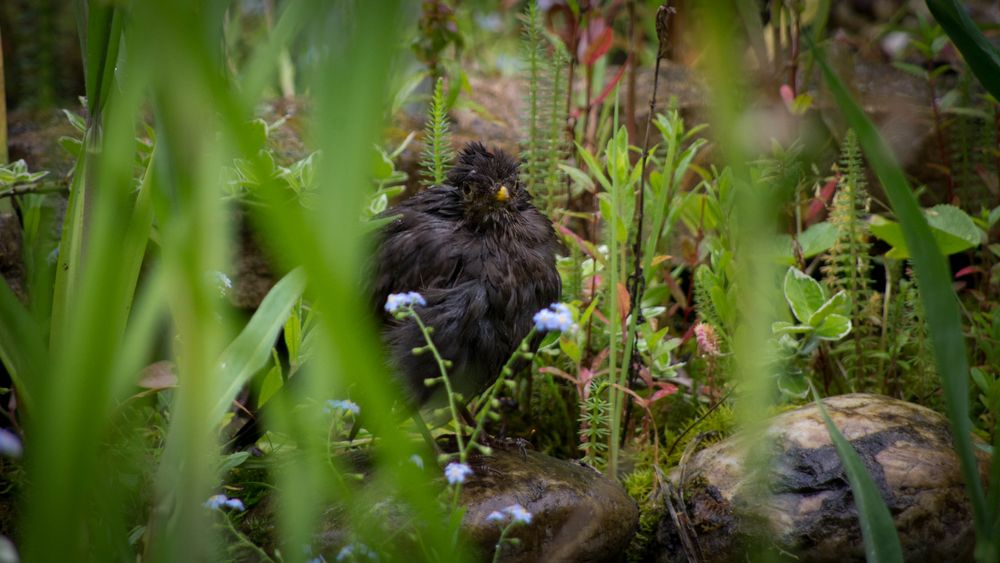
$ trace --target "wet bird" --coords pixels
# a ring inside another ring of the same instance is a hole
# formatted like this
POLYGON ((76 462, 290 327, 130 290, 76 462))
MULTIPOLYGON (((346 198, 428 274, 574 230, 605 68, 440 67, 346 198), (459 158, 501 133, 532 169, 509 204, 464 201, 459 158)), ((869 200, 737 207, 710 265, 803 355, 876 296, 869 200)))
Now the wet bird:
POLYGON ((424 337, 413 319, 397 320, 383 308, 390 294, 416 290, 427 302, 415 309, 425 324, 433 328, 432 339, 442 357, 452 362, 448 375, 455 390, 467 399, 485 390, 497 379, 504 364, 531 329, 534 314, 560 299, 561 284, 554 260, 560 246, 550 221, 530 203, 530 195, 519 175, 519 163, 501 150, 490 151, 477 141, 465 146, 444 184, 431 187, 385 212, 398 217, 379 231, 372 267, 371 286, 372 307, 382 319, 382 337, 392 369, 399 375, 409 402, 415 406, 426 404, 443 386, 425 386, 424 379, 438 377, 438 368, 431 354, 414 355, 411 350, 425 345, 424 337))
MULTIPOLYGON (((368 292, 373 313, 380 320, 381 336, 388 362, 398 379, 410 409, 437 403, 444 391, 442 385, 426 386, 424 381, 439 376, 439 368, 431 354, 414 355, 412 350, 427 344, 414 319, 397 319, 384 307, 390 294, 418 292, 426 304, 414 307, 423 322, 433 329, 431 338, 442 357, 452 362, 448 372, 453 389, 467 400, 487 389, 499 377, 502 368, 532 327, 534 314, 559 300, 562 286, 554 261, 560 246, 550 221, 530 203, 530 195, 519 175, 519 163, 501 150, 490 151, 477 141, 465 145, 444 184, 434 186, 385 211, 380 218, 396 217, 376 232, 373 256, 369 264, 368 292)), ((240 430, 230 443, 235 450, 246 447, 259 438, 258 416, 240 430)))

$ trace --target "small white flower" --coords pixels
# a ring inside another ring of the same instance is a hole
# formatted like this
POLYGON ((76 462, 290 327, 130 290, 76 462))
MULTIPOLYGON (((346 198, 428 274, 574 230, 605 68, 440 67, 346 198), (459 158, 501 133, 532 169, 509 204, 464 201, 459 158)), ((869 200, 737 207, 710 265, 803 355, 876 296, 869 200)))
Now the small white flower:
POLYGON ((567 332, 575 329, 572 313, 567 305, 560 303, 555 303, 548 308, 538 311, 533 318, 536 330, 540 332, 550 331, 567 332))
POLYGON ((507 518, 502 512, 498 511, 493 511, 485 518, 489 522, 504 522, 507 518))
POLYGON ((445 468, 445 475, 449 484, 454 485, 464 483, 467 477, 473 473, 472 469, 467 464, 454 462, 448 464, 445 468))
POLYGON ((355 559, 355 556, 363 556, 374 561, 378 561, 379 557, 377 553, 372 550, 366 545, 362 543, 357 543, 355 544, 348 544, 342 548, 336 557, 336 561, 345 561, 351 559, 355 559))
POLYGON ((330 413, 336 410, 342 410, 351 413, 356 416, 360 414, 360 408, 355 402, 348 400, 328 400, 324 409, 324 413, 330 413))
POLYGON ((417 305, 425 306, 426 302, 423 296, 416 292, 408 292, 404 293, 397 293, 388 295, 385 305, 385 310, 389 313, 394 313, 403 308, 416 306, 417 305))
POLYGON ((220 510, 225 507, 233 510, 241 512, 245 510, 245 507, 241 500, 234 498, 229 498, 222 494, 216 494, 208 498, 203 505, 211 510, 220 510))
POLYGON ((409 459, 415 466, 422 470, 424 467, 424 463, 422 458, 417 454, 412 454, 409 459))
POLYGON ((526 524, 530 524, 533 517, 532 513, 528 512, 524 507, 519 504, 515 504, 504 509, 504 511, 511 515, 514 521, 526 524))
POLYGON ((5 429, 0 429, 0 455, 17 458, 22 455, 23 449, 20 438, 14 433, 5 429))

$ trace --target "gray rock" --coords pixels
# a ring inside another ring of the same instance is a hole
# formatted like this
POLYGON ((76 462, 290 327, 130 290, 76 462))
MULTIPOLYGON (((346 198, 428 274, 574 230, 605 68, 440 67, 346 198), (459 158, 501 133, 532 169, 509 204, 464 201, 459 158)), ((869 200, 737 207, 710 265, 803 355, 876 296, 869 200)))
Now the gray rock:
POLYGON ((500 559, 506 562, 549 561, 613 561, 620 560, 638 524, 638 508, 622 487, 590 468, 568 461, 559 460, 534 451, 516 452, 499 451, 477 463, 475 476, 463 487, 461 501, 467 508, 462 529, 481 551, 484 558, 491 556, 500 533, 499 523, 487 521, 488 514, 518 503, 534 515, 531 524, 514 526, 509 536, 520 540, 518 545, 503 544, 500 559))
MULTIPOLYGON (((764 434, 773 457, 769 468, 762 474, 745 466, 746 442, 738 435, 698 452, 670 474, 671 484, 683 494, 683 504, 675 500, 674 507, 685 510, 691 532, 705 561, 728 561, 742 558, 744 550, 760 548, 794 554, 802 561, 864 561, 864 546, 850 487, 817 407, 809 405, 775 416, 764 434)), ((907 561, 971 561, 974 535, 971 511, 946 418, 936 412, 914 404, 877 395, 853 394, 824 399, 832 420, 858 452, 892 513, 907 561)), ((664 517, 658 532, 662 560, 684 560, 676 527, 669 516, 664 517)), ((980 470, 985 476, 987 459, 980 457, 980 470)))

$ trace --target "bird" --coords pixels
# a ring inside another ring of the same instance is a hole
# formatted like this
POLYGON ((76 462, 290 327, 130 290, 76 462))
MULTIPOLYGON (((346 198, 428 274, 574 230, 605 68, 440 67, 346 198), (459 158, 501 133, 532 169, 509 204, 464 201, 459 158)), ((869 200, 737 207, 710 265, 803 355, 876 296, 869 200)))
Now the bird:
MULTIPOLYGON (((499 148, 489 150, 480 142, 470 142, 463 147, 443 183, 428 188, 374 217, 382 226, 374 232, 364 291, 370 300, 370 309, 378 323, 381 341, 387 362, 408 408, 418 417, 419 408, 437 406, 444 397, 443 385, 426 386, 425 380, 440 377, 439 367, 431 354, 413 354, 413 350, 428 344, 414 318, 398 318, 384 307, 391 294, 418 292, 424 301, 413 309, 425 325, 432 328, 431 338, 440 355, 451 363, 447 373, 453 389, 467 400, 483 392, 500 377, 502 368, 531 330, 535 313, 561 300, 561 281, 555 261, 562 247, 550 220, 531 203, 531 196, 520 174, 518 161, 499 148)), ((254 444, 260 435, 259 419, 267 404, 257 416, 241 428, 228 445, 235 450, 254 444)))
POLYGON ((535 313, 561 299, 561 281, 555 262, 561 246, 550 220, 531 203, 531 196, 519 172, 519 162, 498 147, 490 151, 480 142, 470 142, 463 147, 443 184, 430 187, 383 213, 394 218, 377 233, 370 282, 371 307, 381 321, 381 337, 390 367, 403 385, 405 399, 413 407, 425 406, 443 392, 441 385, 425 386, 425 379, 439 377, 439 367, 431 354, 414 355, 412 350, 426 345, 425 338, 413 318, 397 319, 383 307, 390 294, 415 291, 426 301, 414 309, 424 323, 433 328, 431 339, 442 357, 450 361, 449 380, 454 390, 468 399, 486 390, 499 376, 504 365, 530 331, 535 313))

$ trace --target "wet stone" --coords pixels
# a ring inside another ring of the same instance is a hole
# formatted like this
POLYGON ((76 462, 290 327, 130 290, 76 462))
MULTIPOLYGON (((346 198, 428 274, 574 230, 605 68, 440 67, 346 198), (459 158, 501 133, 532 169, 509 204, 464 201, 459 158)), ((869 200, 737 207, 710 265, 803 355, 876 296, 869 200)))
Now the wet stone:
POLYGON ((521 540, 516 546, 505 542, 501 550, 501 562, 551 561, 615 561, 620 560, 638 524, 638 508, 624 489, 590 467, 558 459, 530 450, 522 452, 515 451, 495 451, 491 457, 479 460, 473 465, 475 472, 463 487, 461 501, 467 508, 462 527, 472 543, 478 547, 484 560, 491 559, 501 528, 500 524, 486 520, 489 514, 519 503, 532 515, 531 524, 516 525, 507 536, 521 540))
MULTIPOLYGON (((727 561, 741 559, 744 552, 759 549, 785 555, 793 554, 801 561, 864 561, 864 547, 851 490, 818 409, 812 404, 776 416, 769 422, 765 439, 773 459, 765 475, 745 467, 746 445, 739 434, 698 452, 669 475, 672 485, 684 495, 675 495, 673 504, 689 522, 687 537, 692 538, 704 561, 727 561)), ((824 399, 831 418, 857 451, 892 513, 907 561, 971 561, 974 535, 971 511, 946 418, 937 412, 914 404, 877 395, 853 394, 824 399)), ((669 516, 663 517, 657 535, 661 561, 685 561, 678 528, 669 516)), ((978 450, 981 474, 986 475, 988 458, 978 450)))

